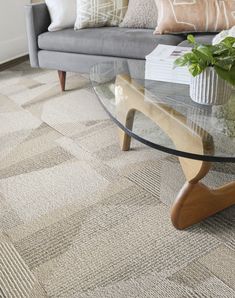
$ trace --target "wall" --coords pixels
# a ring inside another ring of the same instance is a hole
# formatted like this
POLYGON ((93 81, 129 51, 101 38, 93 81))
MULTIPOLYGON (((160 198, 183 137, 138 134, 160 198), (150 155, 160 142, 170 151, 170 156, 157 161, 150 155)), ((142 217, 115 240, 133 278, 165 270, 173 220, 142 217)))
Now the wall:
POLYGON ((0 63, 6 62, 15 58, 25 55, 27 52, 27 43, 25 25, 24 5, 30 3, 30 0, 0 0, 0 63))

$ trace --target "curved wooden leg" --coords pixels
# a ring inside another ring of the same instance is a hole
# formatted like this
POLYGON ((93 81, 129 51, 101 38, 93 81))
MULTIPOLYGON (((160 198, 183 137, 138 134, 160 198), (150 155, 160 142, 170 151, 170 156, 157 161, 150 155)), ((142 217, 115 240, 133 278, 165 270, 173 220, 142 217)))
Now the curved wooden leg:
MULTIPOLYGON (((119 113, 118 119, 127 129, 132 130, 134 121, 135 111, 133 110, 128 111, 128 112, 124 110, 122 114, 121 110, 119 113)), ((120 146, 122 151, 129 151, 130 149, 131 142, 131 138, 126 132, 121 129, 118 129, 120 146)))
MULTIPOLYGON (((133 125, 134 114, 133 110, 139 111, 152 120, 169 136, 174 143, 177 150, 185 152, 193 152, 199 155, 213 155, 214 151, 214 144, 212 136, 206 131, 195 124, 188 126, 188 119, 182 114, 178 112, 172 107, 165 104, 156 102, 152 103, 151 96, 149 101, 148 91, 128 76, 119 75, 116 80, 116 86, 117 90, 116 100, 118 119, 124 126, 131 130, 133 125)), ((210 171, 210 163, 184 158, 180 158, 180 162, 186 178, 187 182, 181 191, 172 208, 172 212, 171 216, 174 226, 179 229, 184 229, 226 208, 235 204, 235 182, 218 189, 212 190, 199 182, 210 171)), ((129 150, 131 138, 122 130, 119 134, 122 150, 129 150)))
POLYGON ((193 171, 193 163, 192 166, 191 173, 189 167, 190 163, 184 163, 180 162, 186 175, 188 174, 191 179, 188 179, 188 181, 183 187, 175 201, 172 207, 171 213, 171 217, 173 225, 178 229, 184 229, 205 219, 235 204, 235 182, 229 184, 219 188, 213 190, 209 188, 203 184, 199 182, 207 173, 211 167, 207 163, 198 161, 198 166, 197 171, 193 171))
POLYGON ((235 182, 229 184, 220 188, 214 190, 210 189, 202 183, 191 183, 187 182, 182 189, 179 194, 172 208, 171 216, 173 225, 179 229, 184 229, 205 219, 235 204, 235 182))

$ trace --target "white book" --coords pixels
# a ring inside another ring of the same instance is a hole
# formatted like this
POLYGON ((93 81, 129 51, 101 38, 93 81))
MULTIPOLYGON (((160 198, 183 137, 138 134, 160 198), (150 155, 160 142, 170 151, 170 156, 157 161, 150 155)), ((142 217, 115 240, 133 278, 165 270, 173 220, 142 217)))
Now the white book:
POLYGON ((146 56, 146 60, 155 60, 153 61, 162 60, 170 60, 174 62, 176 59, 180 57, 186 53, 191 51, 191 49, 187 47, 171 46, 167 45, 163 45, 159 44, 149 55, 146 56))
POLYGON ((187 72, 176 70, 167 71, 163 70, 159 70, 159 68, 151 68, 151 66, 146 65, 145 72, 145 79, 150 80, 164 81, 169 82, 185 84, 189 84, 190 82, 190 77, 187 72))
POLYGON ((190 84, 190 74, 187 67, 180 67, 174 68, 174 64, 175 60, 191 50, 190 48, 184 47, 173 46, 163 45, 158 45, 150 54, 146 56, 145 78, 149 80, 165 81, 168 82, 186 84, 190 84))

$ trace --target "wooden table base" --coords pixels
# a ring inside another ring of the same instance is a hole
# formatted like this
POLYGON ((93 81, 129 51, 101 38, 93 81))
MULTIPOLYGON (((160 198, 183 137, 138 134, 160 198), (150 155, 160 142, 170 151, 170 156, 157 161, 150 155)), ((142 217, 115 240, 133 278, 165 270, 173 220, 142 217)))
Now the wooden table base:
MULTIPOLYGON (((118 76, 116 80, 116 86, 118 89, 116 100, 118 119, 125 127, 132 131, 135 111, 139 111, 156 123, 171 139, 179 151, 192 152, 199 155, 208 154, 213 154, 214 147, 212 137, 205 131, 199 127, 194 126, 194 128, 188 126, 186 117, 176 111, 172 108, 160 103, 152 103, 144 89, 126 76, 118 76)), ((229 184, 217 189, 210 189, 199 181, 207 175, 212 165, 207 162, 184 158, 180 157, 179 160, 183 171, 187 181, 180 192, 173 205, 171 211, 171 217, 173 225, 178 229, 184 229, 193 225, 235 204, 235 182, 229 184)), ((119 138, 122 151, 129 151, 132 137, 119 128, 119 138)))
POLYGON ((235 181, 229 184, 216 189, 211 189, 199 181, 207 175, 211 167, 211 163, 183 158, 178 158, 187 181, 179 193, 171 209, 171 219, 174 226, 178 229, 184 229, 193 225, 235 204, 235 181))
POLYGON ((171 219, 174 226, 178 229, 184 229, 193 225, 235 204, 235 182, 231 183, 220 188, 214 190, 210 189, 202 183, 191 183, 187 182, 184 186, 180 192, 173 205, 171 211, 171 219))

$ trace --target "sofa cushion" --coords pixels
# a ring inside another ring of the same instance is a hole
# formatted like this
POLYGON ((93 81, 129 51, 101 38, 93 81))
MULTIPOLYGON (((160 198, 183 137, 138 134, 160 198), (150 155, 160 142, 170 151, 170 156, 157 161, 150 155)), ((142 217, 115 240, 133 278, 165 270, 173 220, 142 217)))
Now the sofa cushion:
MULTIPOLYGON (((202 34, 204 33, 195 35, 194 34, 196 42, 202 44, 212 44, 213 39, 215 36, 215 34, 211 33, 213 34, 202 34)), ((178 45, 180 46, 187 47, 187 46, 191 47, 193 46, 189 44, 187 40, 186 41, 187 36, 185 36, 185 40, 178 45)))
POLYGON ((109 56, 142 59, 148 54, 159 44, 176 45, 183 41, 185 37, 178 35, 153 35, 153 31, 148 29, 136 29, 112 27, 106 27, 102 28, 98 28, 86 29, 75 31, 72 29, 67 29, 55 32, 47 32, 40 35, 38 41, 39 48, 43 50, 84 54, 109 56))

